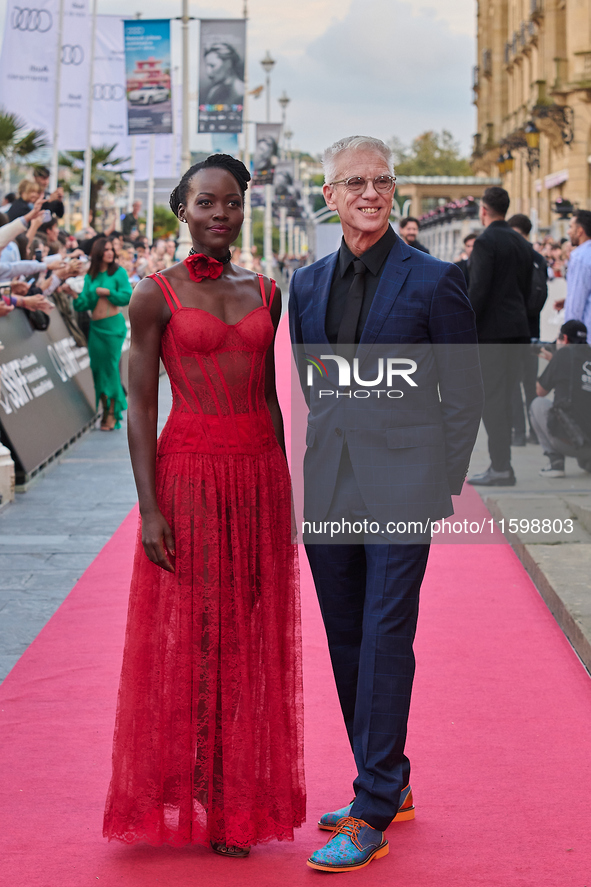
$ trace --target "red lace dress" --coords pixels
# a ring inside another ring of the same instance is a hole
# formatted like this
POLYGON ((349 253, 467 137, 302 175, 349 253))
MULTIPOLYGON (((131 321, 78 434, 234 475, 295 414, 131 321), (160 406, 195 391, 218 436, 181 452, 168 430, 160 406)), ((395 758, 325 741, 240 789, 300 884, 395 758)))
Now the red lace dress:
POLYGON ((286 461, 276 439, 264 393, 265 354, 273 339, 273 326, 267 303, 261 277, 262 305, 231 326, 201 309, 182 307, 164 276, 155 275, 173 314, 162 338, 162 356, 172 385, 173 407, 158 443, 156 476, 159 507, 173 530, 176 552, 174 576, 149 562, 137 537, 113 750, 113 773, 105 810, 104 833, 109 839, 156 844, 207 844, 212 840, 243 846, 272 839, 293 840, 293 829, 304 822, 303 727, 297 548, 291 542, 291 489, 286 461))

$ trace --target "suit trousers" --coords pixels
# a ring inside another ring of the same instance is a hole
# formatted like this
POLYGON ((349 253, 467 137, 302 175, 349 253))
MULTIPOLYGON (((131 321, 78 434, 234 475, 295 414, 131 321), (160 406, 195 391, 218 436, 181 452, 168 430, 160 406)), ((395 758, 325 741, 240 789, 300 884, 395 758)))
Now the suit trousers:
POLYGON ((480 350, 481 371, 484 389, 484 406, 482 418, 488 437, 488 446, 492 467, 496 471, 506 471, 511 469, 511 448, 512 404, 514 387, 519 375, 524 343, 504 342, 491 344, 487 343, 481 345, 480 350))
MULTIPOLYGON (((420 587, 425 573, 429 550, 429 543, 375 544, 367 537, 360 541, 351 540, 345 544, 307 544, 306 548, 322 612, 339 699, 358 774, 354 782, 355 799, 351 814, 383 832, 398 812, 401 790, 409 783, 410 763, 404 752, 415 663, 413 647, 418 615, 420 587)), ((360 494, 346 450, 339 471, 339 483, 326 520, 352 519, 362 521, 370 516, 360 494)))

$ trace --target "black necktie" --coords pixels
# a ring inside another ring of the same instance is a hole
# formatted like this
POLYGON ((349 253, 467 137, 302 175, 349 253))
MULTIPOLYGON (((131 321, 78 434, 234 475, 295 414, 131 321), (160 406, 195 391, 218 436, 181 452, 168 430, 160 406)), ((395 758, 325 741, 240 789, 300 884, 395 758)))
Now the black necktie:
POLYGON ((367 269, 363 261, 357 259, 353 261, 354 275, 353 281, 349 289, 342 319, 338 331, 337 344, 355 345, 356 341, 356 335, 363 302, 365 283, 365 274, 367 269))

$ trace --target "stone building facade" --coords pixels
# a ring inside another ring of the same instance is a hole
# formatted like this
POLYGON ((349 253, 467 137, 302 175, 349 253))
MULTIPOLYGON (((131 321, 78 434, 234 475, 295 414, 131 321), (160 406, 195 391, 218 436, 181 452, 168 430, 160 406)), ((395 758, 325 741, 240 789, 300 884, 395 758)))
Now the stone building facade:
POLYGON ((522 212, 529 215, 541 232, 550 231, 556 236, 564 233, 569 205, 591 210, 591 182, 589 161, 591 153, 591 3, 587 0, 478 0, 478 63, 474 71, 474 101, 477 107, 478 130, 474 140, 472 163, 476 174, 500 175, 511 196, 510 213, 522 212))

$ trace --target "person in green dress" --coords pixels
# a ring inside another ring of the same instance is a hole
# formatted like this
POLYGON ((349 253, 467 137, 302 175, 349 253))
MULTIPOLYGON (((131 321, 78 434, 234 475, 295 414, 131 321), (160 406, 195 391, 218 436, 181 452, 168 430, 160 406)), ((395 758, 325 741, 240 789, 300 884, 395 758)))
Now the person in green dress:
POLYGON ((91 315, 88 348, 95 389, 97 409, 100 401, 103 407, 101 430, 110 431, 120 427, 122 412, 128 407, 119 372, 119 365, 122 349, 127 333, 127 326, 120 309, 129 303, 132 293, 132 289, 126 270, 117 264, 112 244, 105 238, 99 238, 93 245, 90 258, 90 269, 86 275, 82 292, 72 305, 78 311, 90 311, 91 315))

